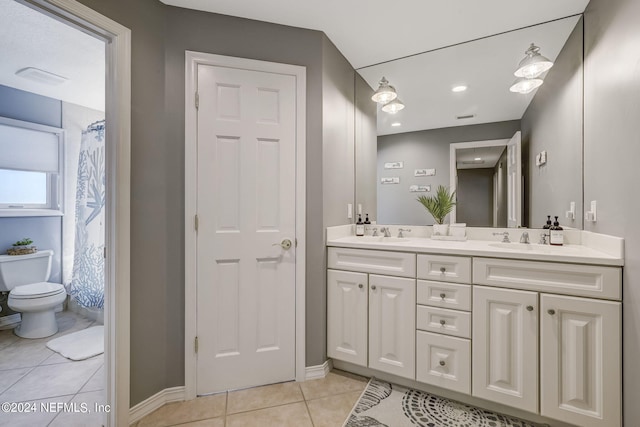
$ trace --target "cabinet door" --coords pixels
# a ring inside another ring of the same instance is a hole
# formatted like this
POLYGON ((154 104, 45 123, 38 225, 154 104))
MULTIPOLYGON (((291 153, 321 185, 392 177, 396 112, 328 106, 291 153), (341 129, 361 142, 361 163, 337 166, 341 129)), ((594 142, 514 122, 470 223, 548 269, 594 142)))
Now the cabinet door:
POLYGON ((327 270, 327 284, 328 292, 327 307, 328 311, 327 352, 329 357, 363 366, 367 366, 367 316, 368 294, 368 281, 367 274, 332 270, 327 270))
POLYGON ((532 412, 538 412, 538 295, 534 292, 501 289, 473 286, 473 333, 472 346, 473 350, 472 371, 472 395, 532 412))
POLYGON ((416 301, 415 297, 416 281, 411 279, 385 276, 369 275, 369 367, 382 371, 408 378, 415 379, 415 323, 416 301))
POLYGON ((621 425, 621 304, 617 302, 612 302, 573 297, 558 296, 543 294, 541 300, 541 415, 586 427, 604 426, 609 427, 617 427, 621 425))

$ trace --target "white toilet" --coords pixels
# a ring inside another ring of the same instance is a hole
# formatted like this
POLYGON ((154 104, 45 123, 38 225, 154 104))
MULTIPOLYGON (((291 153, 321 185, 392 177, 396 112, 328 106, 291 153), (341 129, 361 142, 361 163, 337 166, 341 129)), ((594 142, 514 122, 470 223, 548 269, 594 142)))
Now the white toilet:
POLYGON ((53 250, 43 250, 33 254, 12 256, 8 255, 0 255, 0 291, 4 292, 9 291, 8 306, 13 310, 21 313, 22 319, 21 324, 14 329, 16 335, 25 338, 41 338, 53 335, 58 331, 58 327, 55 316, 54 309, 66 299, 66 292, 64 286, 56 283, 46 282, 50 275, 53 250))

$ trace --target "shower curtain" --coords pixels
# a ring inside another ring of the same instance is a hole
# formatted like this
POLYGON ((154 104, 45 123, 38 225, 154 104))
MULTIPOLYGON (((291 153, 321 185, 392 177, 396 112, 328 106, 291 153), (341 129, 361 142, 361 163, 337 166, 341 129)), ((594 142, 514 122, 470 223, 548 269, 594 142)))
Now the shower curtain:
POLYGON ((81 306, 87 307, 104 308, 104 256, 105 234, 105 145, 104 141, 105 127, 104 120, 91 124, 82 134, 78 167, 77 189, 75 213, 75 245, 72 276, 68 292, 81 306))

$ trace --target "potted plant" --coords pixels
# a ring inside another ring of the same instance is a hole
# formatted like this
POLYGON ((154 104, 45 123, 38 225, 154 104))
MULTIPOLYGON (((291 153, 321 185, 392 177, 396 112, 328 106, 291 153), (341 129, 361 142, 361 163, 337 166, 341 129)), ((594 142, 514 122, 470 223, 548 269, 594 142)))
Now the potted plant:
POLYGON ((23 255, 35 253, 37 252, 37 248, 35 246, 31 246, 33 242, 33 240, 29 238, 25 238, 12 244, 12 248, 8 249, 7 252, 8 255, 23 255))
POLYGON ((452 194, 447 187, 440 185, 437 189, 435 196, 420 196, 417 199, 427 210, 433 217, 436 223, 433 225, 434 231, 433 235, 448 235, 448 224, 444 224, 445 217, 450 213, 456 204, 455 199, 455 190, 452 194))

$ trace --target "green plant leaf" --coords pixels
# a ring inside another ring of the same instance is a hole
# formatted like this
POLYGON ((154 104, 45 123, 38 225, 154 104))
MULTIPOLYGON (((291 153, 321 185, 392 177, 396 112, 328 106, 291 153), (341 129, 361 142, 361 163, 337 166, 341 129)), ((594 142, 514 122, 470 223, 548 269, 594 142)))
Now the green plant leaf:
POLYGON ((441 185, 437 188, 436 194, 433 196, 418 196, 417 201, 421 203, 433 217, 437 224, 443 224, 445 218, 452 210, 456 204, 455 199, 455 191, 450 194, 448 188, 441 185))

